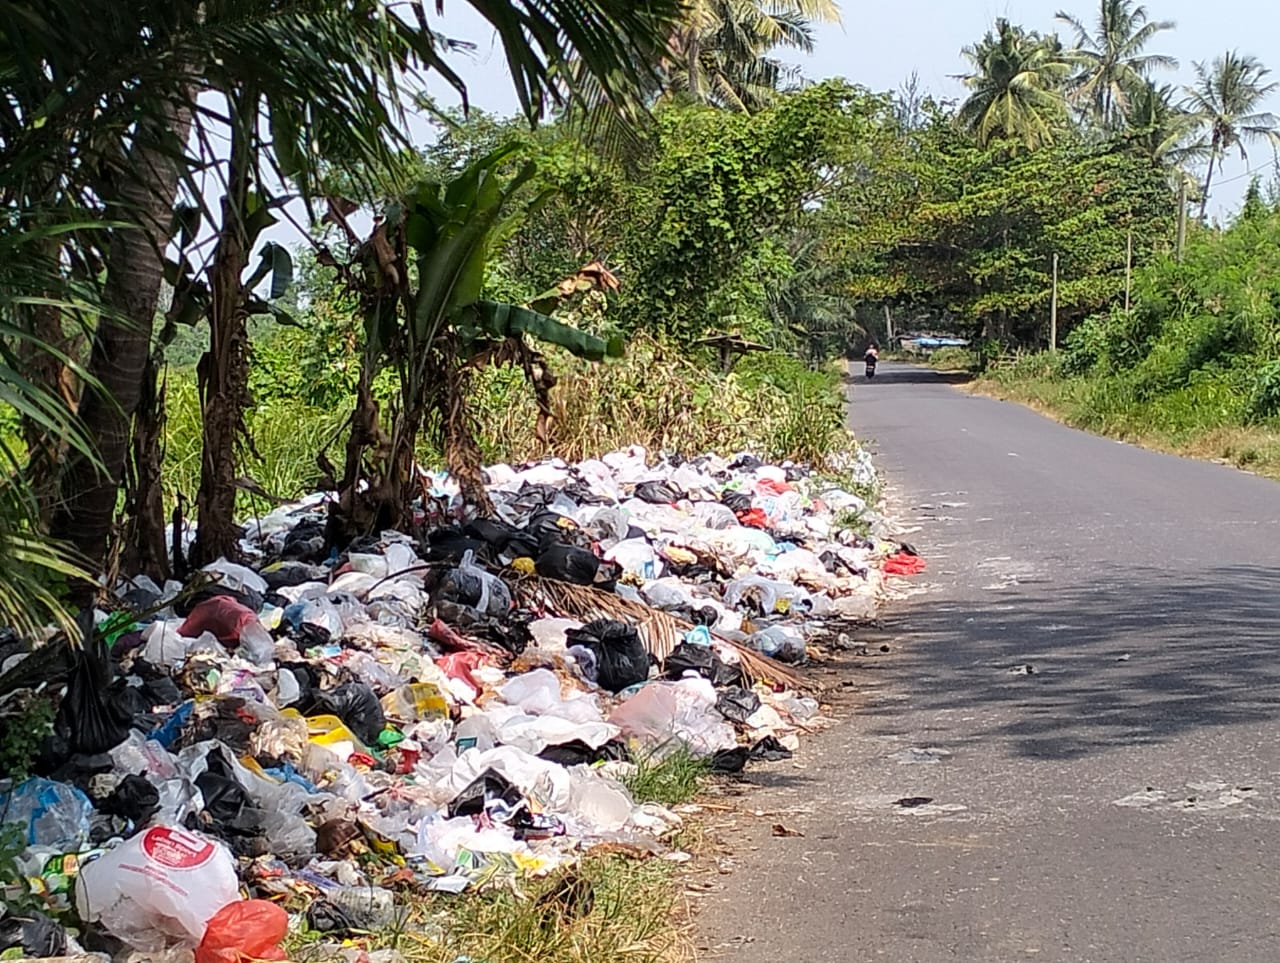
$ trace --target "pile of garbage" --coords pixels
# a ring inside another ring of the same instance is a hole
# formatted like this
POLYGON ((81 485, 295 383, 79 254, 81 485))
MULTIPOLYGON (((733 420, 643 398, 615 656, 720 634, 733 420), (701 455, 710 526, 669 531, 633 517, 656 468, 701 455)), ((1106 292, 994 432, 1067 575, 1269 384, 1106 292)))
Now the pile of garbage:
MULTIPOLYGON (((661 805, 633 800, 626 781, 636 768, 684 752, 723 772, 789 756, 820 710, 793 666, 826 622, 872 615, 886 558, 901 567, 915 552, 883 537, 885 524, 855 492, 796 465, 767 465, 752 457, 648 460, 634 448, 592 461, 487 468, 491 514, 471 518, 450 478, 426 475, 417 520, 423 537, 388 531, 335 550, 326 537, 327 493, 275 510, 245 527, 242 564, 219 560, 182 585, 134 577, 116 588, 113 611, 97 611, 80 650, 67 649, 58 719, 29 780, 0 782, 0 819, 17 839, 19 880, 5 880, 5 905, 41 908, 0 919, 0 949, 18 945, 31 956, 64 955, 70 938, 54 917, 75 918, 94 949, 154 951, 177 945, 192 948, 199 963, 278 957, 291 913, 336 939, 385 927, 395 919, 404 893, 457 892, 546 874, 599 848, 656 856, 682 817, 661 805)), ((0 677, 29 670, 48 678, 42 652, 0 648, 0 677)), ((874 470, 862 454, 846 468, 863 484, 874 483, 874 470)))

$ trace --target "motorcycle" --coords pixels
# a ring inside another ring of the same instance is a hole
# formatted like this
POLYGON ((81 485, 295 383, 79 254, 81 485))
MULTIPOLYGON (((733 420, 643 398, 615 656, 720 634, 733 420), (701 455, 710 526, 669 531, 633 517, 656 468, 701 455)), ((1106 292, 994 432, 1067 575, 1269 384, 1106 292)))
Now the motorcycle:
POLYGON ((868 379, 874 378, 877 364, 877 358, 873 355, 868 354, 865 358, 865 377, 868 379))

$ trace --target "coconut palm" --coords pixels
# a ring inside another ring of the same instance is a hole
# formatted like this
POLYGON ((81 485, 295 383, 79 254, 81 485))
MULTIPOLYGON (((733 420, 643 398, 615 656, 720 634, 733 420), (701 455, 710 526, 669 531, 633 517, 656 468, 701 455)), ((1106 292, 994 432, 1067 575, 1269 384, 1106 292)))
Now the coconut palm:
POLYGON ((1070 99, 1084 110, 1103 129, 1114 129, 1122 122, 1132 96, 1143 89, 1146 79, 1153 70, 1177 68, 1177 59, 1163 55, 1142 53, 1157 33, 1175 28, 1173 21, 1152 21, 1145 6, 1130 0, 1101 0, 1093 31, 1079 18, 1060 11, 1056 18, 1076 32, 1075 46, 1068 52, 1068 58, 1080 71, 1073 81, 1070 99))
POLYGON ((664 90, 669 94, 685 94, 697 101, 740 111, 756 110, 772 102, 785 80, 795 72, 769 54, 780 47, 807 52, 813 49, 812 24, 816 21, 836 23, 840 18, 838 5, 830 0, 783 0, 774 3, 757 0, 695 0, 687 9, 683 23, 671 39, 672 56, 664 72, 664 90))
POLYGON ((1064 88, 1070 69, 1057 38, 1027 31, 1002 18, 996 21, 995 31, 987 33, 983 40, 962 50, 962 55, 973 65, 973 72, 959 77, 971 92, 956 114, 959 125, 973 134, 982 146, 995 139, 1011 139, 1033 149, 1051 142, 1067 117, 1064 88))
POLYGON ((1175 91, 1171 85, 1158 86, 1148 81, 1130 95, 1124 116, 1124 139, 1139 150, 1156 165, 1167 165, 1181 169, 1204 158, 1208 151, 1199 119, 1174 101, 1175 91))
MULTIPOLYGON (((96 440, 103 469, 75 451, 64 469, 55 529, 100 561, 116 507, 132 412, 138 403, 168 246, 174 234, 173 203, 183 182, 199 197, 192 175, 213 156, 209 146, 233 117, 199 98, 204 91, 221 91, 262 112, 265 123, 249 130, 254 170, 272 170, 309 192, 314 189, 319 159, 349 161, 373 170, 393 157, 400 145, 400 90, 434 75, 462 88, 445 59, 452 46, 429 26, 440 5, 418 0, 389 5, 373 0, 114 0, 10 0, 0 4, 0 165, 18 186, 3 196, 21 210, 40 198, 90 197, 117 223, 94 239, 90 267, 106 271, 103 299, 112 310, 101 315, 89 364, 92 379, 79 408, 87 433, 96 440), (197 156, 187 153, 187 130, 194 130, 197 156)), ((564 68, 571 57, 604 89, 617 110, 636 101, 680 15, 678 0, 468 0, 498 33, 520 99, 530 117, 540 116, 549 100, 571 97, 576 74, 564 68)))
POLYGON ((1222 160, 1227 151, 1236 147, 1242 160, 1247 160, 1246 141, 1267 140, 1274 145, 1280 142, 1277 130, 1280 123, 1275 115, 1261 109, 1265 101, 1280 85, 1266 80, 1270 73, 1256 58, 1233 51, 1228 51, 1207 65, 1202 62, 1195 63, 1196 83, 1187 89, 1187 107, 1208 130, 1209 161, 1202 192, 1200 218, 1204 219, 1215 169, 1221 170, 1222 160))

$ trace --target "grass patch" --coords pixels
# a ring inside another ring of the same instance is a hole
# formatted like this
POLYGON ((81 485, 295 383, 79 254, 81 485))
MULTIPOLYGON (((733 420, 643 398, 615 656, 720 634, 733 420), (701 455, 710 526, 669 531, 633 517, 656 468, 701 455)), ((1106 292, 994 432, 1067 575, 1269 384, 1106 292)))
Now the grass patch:
POLYGON ((969 372, 976 371, 980 367, 978 357, 976 353, 966 348, 954 347, 941 347, 927 356, 927 364, 935 370, 951 372, 960 371, 969 372))
POLYGON ((686 748, 682 746, 660 760, 651 756, 638 758, 634 771, 623 780, 637 803, 652 802, 670 806, 690 801, 701 791, 709 775, 709 765, 707 760, 693 757, 686 748))
MULTIPOLYGON (((477 963, 593 963, 620 961, 627 963, 664 963, 689 957, 688 944, 679 922, 682 917, 676 866, 660 860, 635 861, 616 856, 587 857, 577 866, 522 885, 519 893, 506 889, 460 896, 430 895, 412 898, 403 922, 360 941, 368 950, 391 949, 400 951, 407 963, 453 963, 463 957, 477 963), (589 910, 582 912, 588 902, 580 897, 589 892, 589 910)), ((322 935, 304 930, 291 935, 286 947, 290 960, 332 959, 332 944, 322 935)))
POLYGON ((1280 431, 1274 423, 1245 423, 1245 400, 1226 379, 1200 378, 1169 392, 1142 398, 1124 378, 1092 375, 1070 377, 1058 373, 1055 363, 1041 354, 1023 359, 1013 366, 988 373, 969 385, 969 390, 992 397, 1020 403, 1067 425, 1155 450, 1224 463, 1280 481, 1280 431))

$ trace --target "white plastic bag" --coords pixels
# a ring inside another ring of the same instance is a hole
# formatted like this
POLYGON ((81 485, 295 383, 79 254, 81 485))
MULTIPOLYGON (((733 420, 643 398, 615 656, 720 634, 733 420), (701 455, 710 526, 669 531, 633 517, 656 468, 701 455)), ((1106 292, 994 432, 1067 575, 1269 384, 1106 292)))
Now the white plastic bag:
POLYGON ((159 825, 146 830, 98 858, 82 865, 76 883, 76 906, 82 920, 100 921, 110 933, 139 951, 158 951, 175 942, 195 947, 203 937, 208 921, 224 906, 239 899, 235 859, 222 843, 174 826, 159 825))

